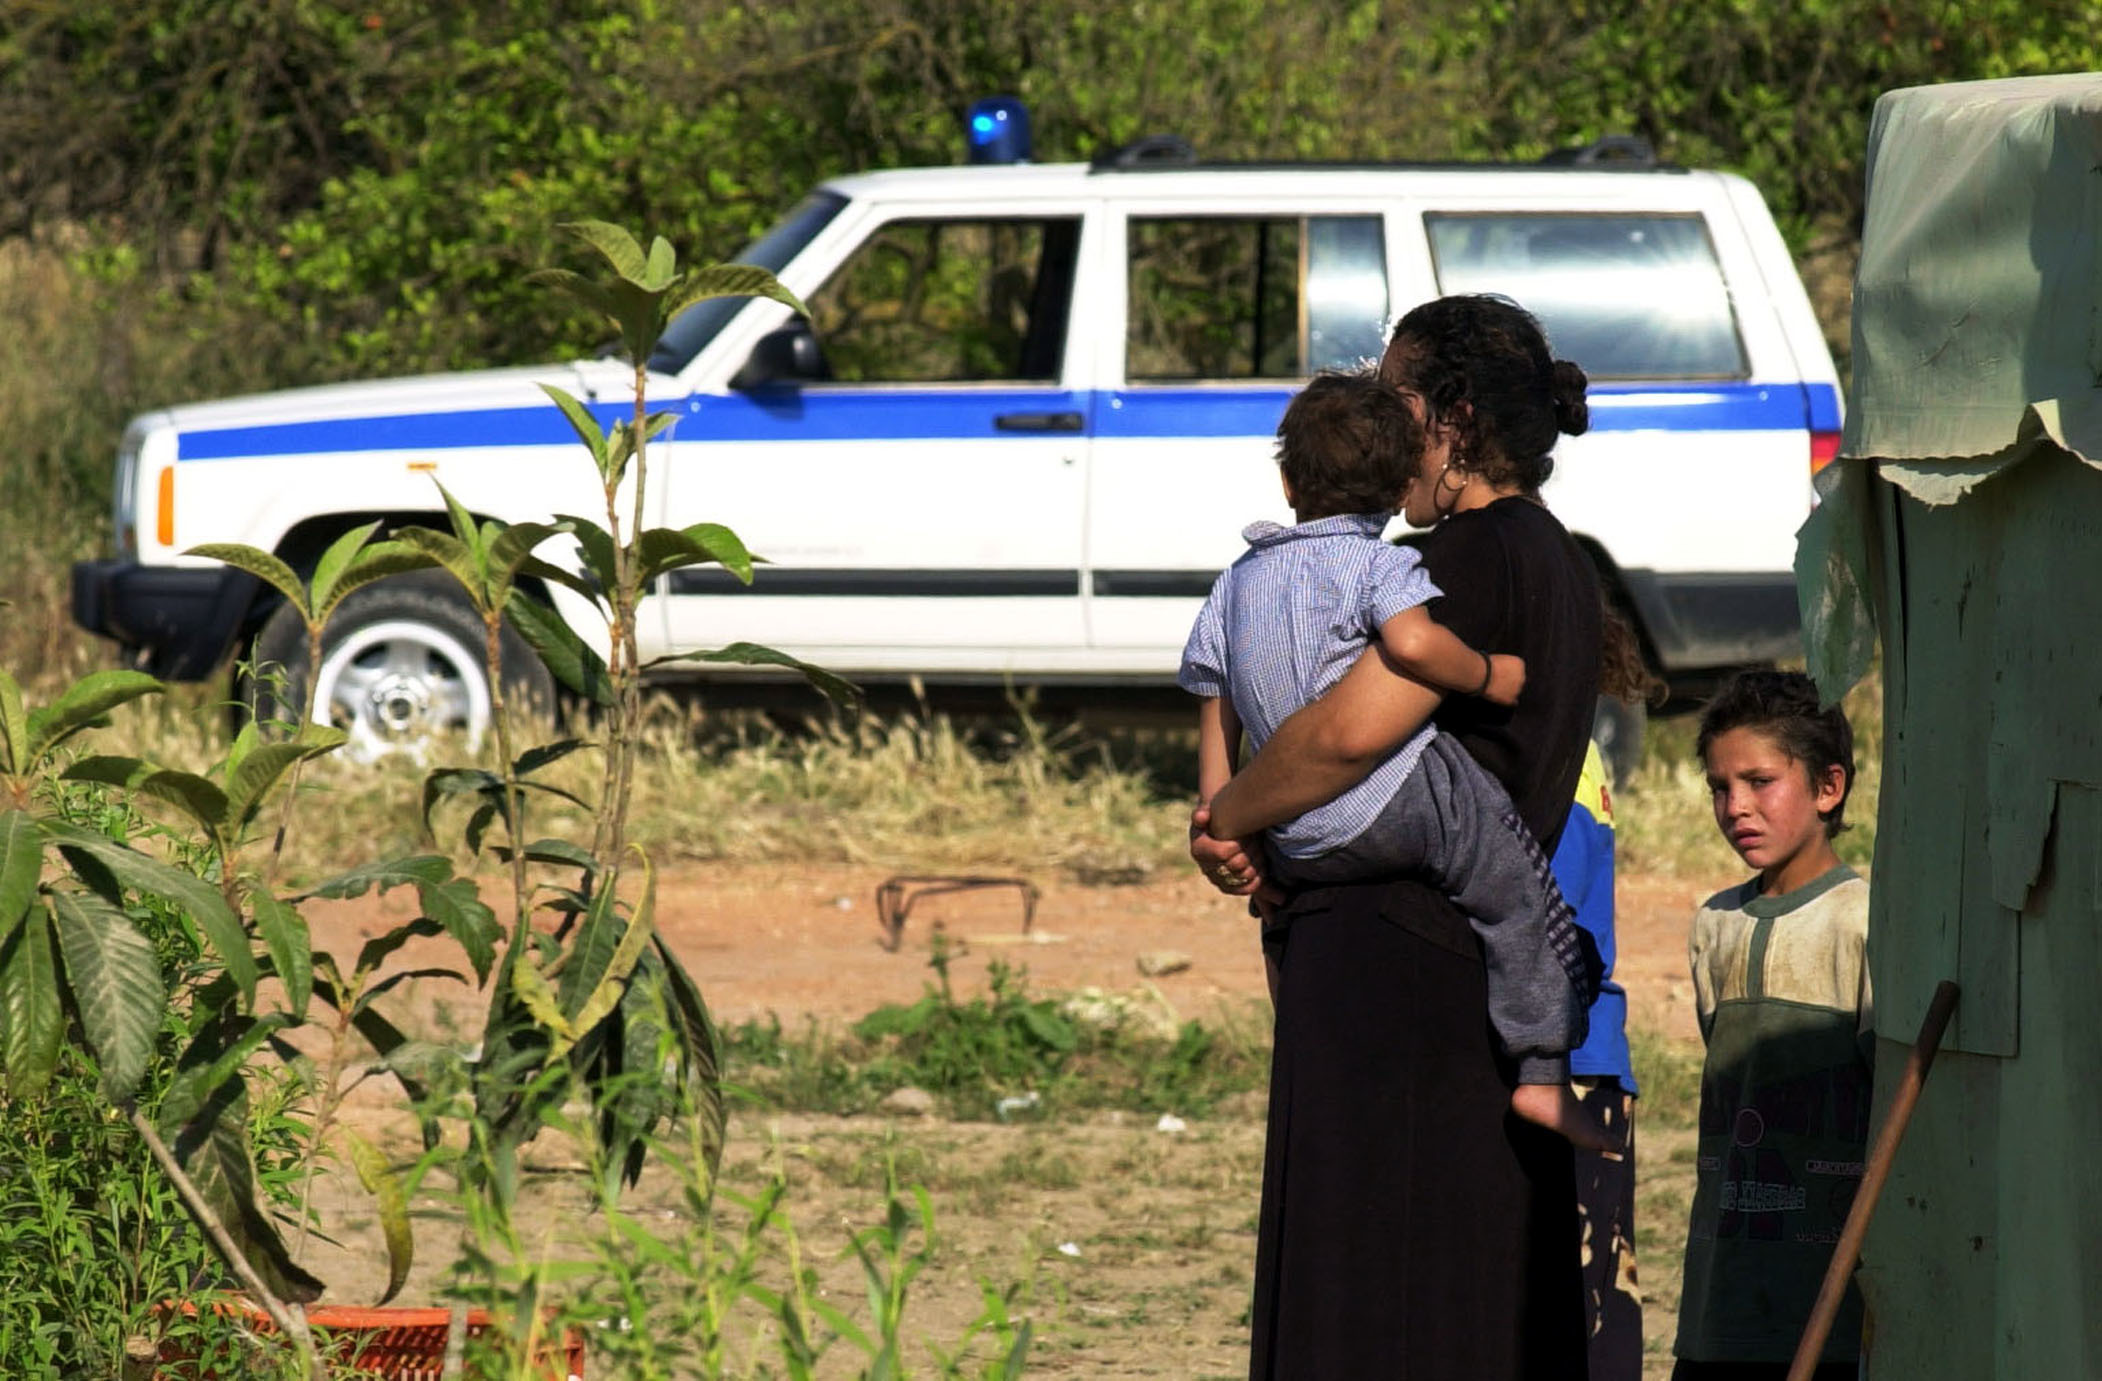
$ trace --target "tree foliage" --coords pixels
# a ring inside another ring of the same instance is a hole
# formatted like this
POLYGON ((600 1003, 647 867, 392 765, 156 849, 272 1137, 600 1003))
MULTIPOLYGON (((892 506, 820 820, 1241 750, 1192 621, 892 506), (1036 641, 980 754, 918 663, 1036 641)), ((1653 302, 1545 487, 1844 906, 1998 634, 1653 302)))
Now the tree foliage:
MULTIPOLYGON (((0 16, 0 248, 11 240, 58 247, 76 267, 53 346, 68 362, 59 389, 0 396, 0 414, 38 491, 99 507, 115 429, 125 414, 166 402, 328 379, 517 362, 594 351, 607 339, 602 317, 523 283, 523 269, 560 260, 560 220, 644 221, 705 260, 726 258, 820 178, 863 169, 957 161, 960 111, 976 96, 1011 91, 1031 107, 1041 160, 1080 158, 1146 133, 1182 132, 1208 157, 1231 159, 1524 158, 1613 131, 1646 134, 1668 160, 1742 171, 1762 189, 1797 251, 1847 249, 1859 217, 1866 118, 1878 92, 1901 84, 2082 69, 2095 63, 2102 8, 2095 0, 1721 0, 1432 0, 1413 6, 1334 0, 1282 7, 1251 0, 1071 0, 1047 7, 1013 0, 461 0, 257 0, 232 9, 205 0, 12 0, 0 16)), ((47 281, 15 303, 0 252, 0 299, 28 314, 53 293, 47 281)))

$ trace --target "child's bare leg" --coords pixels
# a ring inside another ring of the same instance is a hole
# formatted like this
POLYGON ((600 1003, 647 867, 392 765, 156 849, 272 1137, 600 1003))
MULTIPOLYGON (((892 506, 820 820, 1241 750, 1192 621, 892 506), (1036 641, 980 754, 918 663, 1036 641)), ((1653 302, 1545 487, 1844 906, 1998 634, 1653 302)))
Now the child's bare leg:
POLYGON ((1520 1084, 1514 1089, 1511 1100, 1512 1111, 1520 1118, 1557 1133, 1581 1149, 1607 1153, 1620 1151, 1620 1145, 1584 1108, 1567 1082, 1559 1084, 1520 1084))

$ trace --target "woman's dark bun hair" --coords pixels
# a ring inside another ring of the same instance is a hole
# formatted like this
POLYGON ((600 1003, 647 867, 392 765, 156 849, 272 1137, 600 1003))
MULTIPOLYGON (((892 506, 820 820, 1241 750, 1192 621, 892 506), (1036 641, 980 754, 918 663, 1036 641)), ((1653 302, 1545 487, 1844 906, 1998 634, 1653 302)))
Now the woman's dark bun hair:
POLYGON ((1586 398, 1588 379, 1581 367, 1568 360, 1555 360, 1552 365, 1552 392, 1556 424, 1561 433, 1573 436, 1583 435, 1588 429, 1589 414, 1586 398))
POLYGON ((1581 435, 1588 427, 1587 378, 1573 362, 1554 360, 1537 319, 1510 299, 1492 295, 1457 295, 1426 302, 1407 313, 1397 325, 1380 365, 1380 376, 1390 384, 1423 397, 1429 418, 1450 427, 1454 435, 1454 465, 1498 485, 1513 484, 1528 492, 1539 490, 1554 469, 1551 453, 1559 434, 1581 435))

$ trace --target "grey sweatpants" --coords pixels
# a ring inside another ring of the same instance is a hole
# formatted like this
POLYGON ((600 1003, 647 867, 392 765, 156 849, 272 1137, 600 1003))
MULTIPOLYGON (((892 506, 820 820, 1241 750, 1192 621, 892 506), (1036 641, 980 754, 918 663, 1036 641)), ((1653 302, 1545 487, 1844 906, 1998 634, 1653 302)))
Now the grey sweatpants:
POLYGON ((1449 735, 1437 733, 1383 810, 1361 834, 1340 848, 1312 858, 1286 858, 1272 850, 1272 873, 1288 887, 1367 881, 1404 872, 1430 882, 1467 914, 1484 950, 1490 1019, 1507 1053, 1519 1063, 1519 1083, 1566 1083, 1569 1051, 1583 1042, 1600 975, 1542 849, 1523 823, 1504 789, 1449 735))

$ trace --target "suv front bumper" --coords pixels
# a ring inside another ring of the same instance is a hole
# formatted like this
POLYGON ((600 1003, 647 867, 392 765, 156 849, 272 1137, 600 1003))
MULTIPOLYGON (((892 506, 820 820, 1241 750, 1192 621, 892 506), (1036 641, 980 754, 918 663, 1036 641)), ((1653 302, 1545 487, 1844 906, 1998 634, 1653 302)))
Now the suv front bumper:
POLYGON ((77 561, 72 568, 71 599, 74 621, 89 632, 112 639, 137 655, 145 671, 164 679, 182 681, 204 680, 215 672, 233 644, 253 606, 259 582, 244 572, 222 566, 204 568, 149 566, 126 560, 77 561))
POLYGON ((1803 656, 1796 588, 1790 573, 1662 573, 1644 570, 1622 570, 1620 577, 1663 671, 1668 675, 1798 659, 1803 656))

